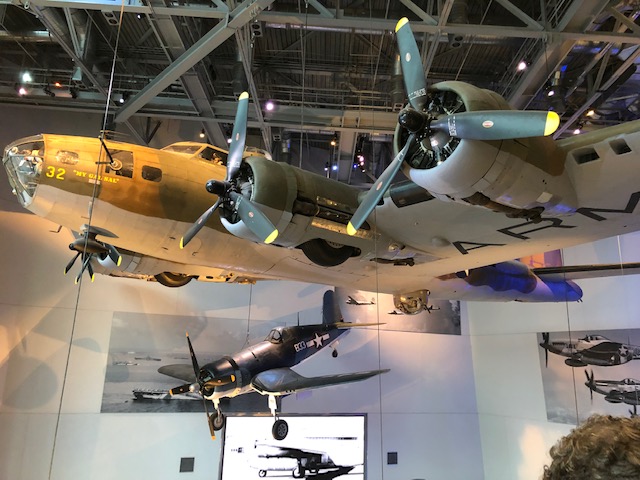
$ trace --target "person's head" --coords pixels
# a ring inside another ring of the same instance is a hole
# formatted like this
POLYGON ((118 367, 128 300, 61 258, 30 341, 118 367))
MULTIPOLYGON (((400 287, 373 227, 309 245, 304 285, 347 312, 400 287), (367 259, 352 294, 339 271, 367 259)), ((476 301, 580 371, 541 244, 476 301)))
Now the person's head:
POLYGON ((544 469, 543 480, 640 480, 640 417, 629 418, 604 415, 593 415, 567 435, 561 438, 549 451, 553 462, 544 469))

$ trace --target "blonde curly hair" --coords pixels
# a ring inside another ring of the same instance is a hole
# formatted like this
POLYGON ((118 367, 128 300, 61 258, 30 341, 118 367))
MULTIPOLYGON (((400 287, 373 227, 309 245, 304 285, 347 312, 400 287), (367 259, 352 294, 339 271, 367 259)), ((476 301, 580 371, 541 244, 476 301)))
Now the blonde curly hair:
POLYGON ((544 469, 543 480, 640 480, 640 417, 634 417, 630 418, 605 415, 593 415, 567 435, 559 440, 550 450, 552 460, 551 464, 544 469))

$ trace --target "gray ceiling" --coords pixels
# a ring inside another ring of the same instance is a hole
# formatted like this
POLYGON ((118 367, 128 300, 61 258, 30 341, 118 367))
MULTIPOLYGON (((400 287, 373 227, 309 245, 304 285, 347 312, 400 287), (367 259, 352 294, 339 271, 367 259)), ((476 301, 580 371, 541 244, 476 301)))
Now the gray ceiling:
POLYGON ((563 115, 559 135, 571 134, 578 124, 588 129, 638 118, 640 76, 634 72, 640 49, 640 27, 635 23, 640 11, 639 1, 571 0, 528 1, 510 0, 413 0, 298 0, 210 1, 162 0, 88 1, 0 0, 0 104, 34 104, 44 108, 104 112, 108 93, 112 102, 108 126, 132 133, 139 143, 147 143, 156 124, 166 118, 198 122, 214 144, 223 145, 233 118, 237 95, 247 88, 255 104, 250 110, 250 127, 258 129, 267 149, 280 151, 280 139, 301 137, 321 145, 337 134, 343 156, 352 156, 360 137, 387 139, 395 127, 397 112, 406 98, 397 68, 394 29, 398 18, 408 16, 416 35, 429 83, 445 80, 462 80, 499 92, 517 109, 554 109, 563 115), (33 76, 28 95, 17 95, 21 72, 29 68, 33 76), (277 106, 272 113, 263 109, 266 99, 275 99, 277 106), (530 66, 521 73, 515 68, 522 59, 530 66), (555 84, 556 96, 547 97, 549 85, 555 84), (127 100, 122 104, 116 102, 122 94, 127 100), (585 116, 593 108, 596 115, 585 116))

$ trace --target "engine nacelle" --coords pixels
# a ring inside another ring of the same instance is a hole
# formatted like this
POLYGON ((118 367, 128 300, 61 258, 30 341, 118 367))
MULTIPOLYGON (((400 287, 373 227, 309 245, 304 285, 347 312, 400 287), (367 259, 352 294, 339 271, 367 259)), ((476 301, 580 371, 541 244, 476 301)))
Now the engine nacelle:
MULTIPOLYGON (((576 194, 564 165, 565 153, 557 148, 553 140, 545 137, 536 137, 516 140, 486 141, 461 139, 439 132, 431 136, 426 136, 409 151, 403 166, 404 173, 413 181, 441 200, 477 205, 496 211, 501 211, 512 217, 537 218, 543 213, 547 216, 565 215, 574 211, 577 207, 576 194)), ((452 81, 435 84, 430 90, 430 99, 425 109, 433 116, 440 116, 454 112, 511 109, 506 101, 496 93, 461 82, 452 81)), ((398 124, 394 140, 394 148, 397 152, 403 147, 409 134, 398 124)))
MULTIPOLYGON (((299 247, 312 262, 324 266, 335 266, 360 253, 361 249, 368 247, 368 240, 362 237, 346 235, 346 226, 358 205, 358 192, 350 187, 309 172, 301 172, 286 164, 274 162, 261 157, 249 157, 244 160, 237 179, 238 190, 253 201, 267 216, 278 230, 279 234, 274 244, 286 247, 299 247)), ((245 224, 231 211, 222 207, 221 223, 234 236, 257 242, 259 241, 245 224)))

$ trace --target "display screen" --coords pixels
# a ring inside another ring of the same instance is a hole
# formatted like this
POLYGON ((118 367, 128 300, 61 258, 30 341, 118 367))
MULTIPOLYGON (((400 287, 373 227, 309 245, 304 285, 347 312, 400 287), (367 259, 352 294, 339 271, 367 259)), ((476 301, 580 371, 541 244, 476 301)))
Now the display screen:
POLYGON ((366 415, 338 415, 336 416, 280 416, 288 425, 288 435, 282 440, 275 440, 272 435, 274 420, 272 416, 230 416, 226 418, 220 473, 220 480, 229 480, 271 477, 318 478, 326 479, 341 478, 352 480, 365 479, 365 445, 366 415))

